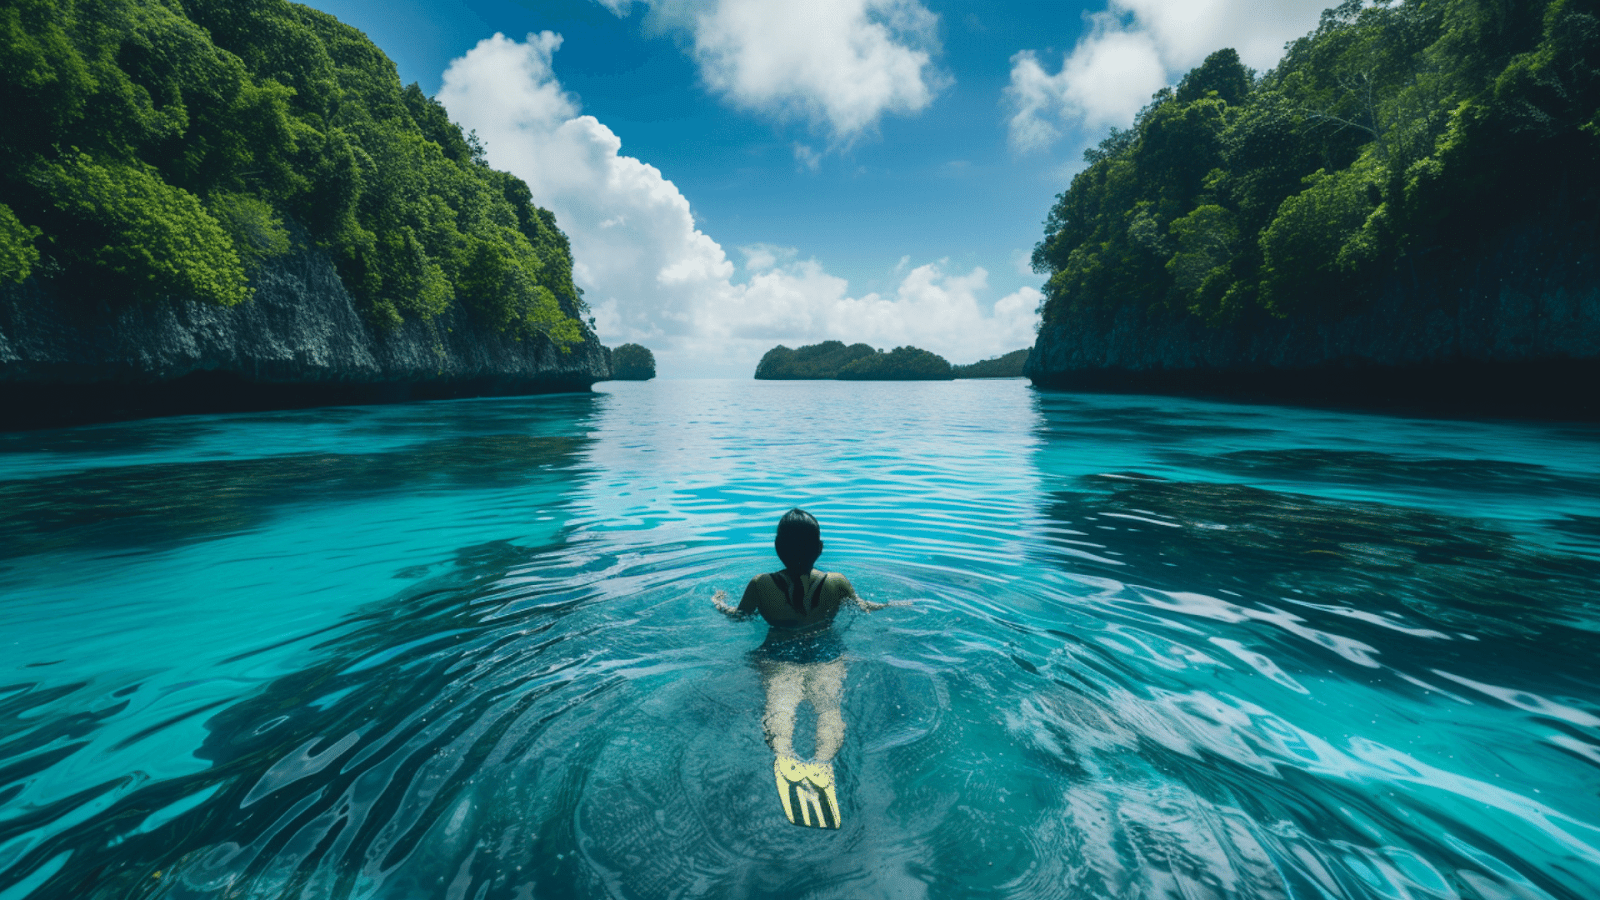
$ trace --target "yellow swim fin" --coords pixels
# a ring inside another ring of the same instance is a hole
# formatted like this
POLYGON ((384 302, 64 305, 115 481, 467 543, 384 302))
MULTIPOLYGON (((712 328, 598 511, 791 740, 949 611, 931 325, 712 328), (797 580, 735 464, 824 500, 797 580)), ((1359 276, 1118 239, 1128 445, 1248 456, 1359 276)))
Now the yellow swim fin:
POLYGON ((840 827, 840 815, 834 784, 834 773, 830 763, 803 762, 794 757, 780 754, 775 759, 774 768, 776 781, 786 816, 791 823, 804 827, 835 829, 840 827))

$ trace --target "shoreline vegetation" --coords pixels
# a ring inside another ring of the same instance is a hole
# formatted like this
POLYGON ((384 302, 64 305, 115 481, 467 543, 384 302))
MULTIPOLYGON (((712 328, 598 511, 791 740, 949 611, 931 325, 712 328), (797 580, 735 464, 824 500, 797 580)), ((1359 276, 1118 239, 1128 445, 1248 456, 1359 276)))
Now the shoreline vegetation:
POLYGON ((1027 348, 969 365, 952 365, 941 356, 919 348, 904 346, 886 352, 862 343, 847 345, 840 341, 827 341, 792 349, 781 344, 767 352, 758 364, 753 377, 758 380, 949 380, 965 378, 1021 377, 1023 364, 1029 353, 1027 348))
POLYGON ((1078 311, 1135 306, 1177 311, 1222 327, 1255 310, 1277 318, 1365 303, 1380 276, 1408 257, 1451 250, 1560 194, 1595 199, 1600 155, 1600 20, 1590 4, 1561 0, 1508 5, 1481 0, 1402 4, 1348 0, 1324 13, 1317 31, 1292 43, 1279 66, 1261 76, 1246 69, 1233 49, 1218 50, 1172 88, 1157 92, 1129 129, 1118 129, 1084 156, 1088 165, 1056 199, 1032 258, 1035 270, 1048 276, 1042 313, 1046 327, 1078 311))
MULTIPOLYGON (((288 0, 107 0, 91 7, 60 0, 15 0, 0 17, 0 333, 0 429, 190 412, 584 389, 601 379, 654 376, 650 352, 617 375, 576 283, 569 241, 519 178, 488 167, 483 148, 356 28, 288 0)), ((1035 347, 964 366, 910 345, 887 350, 836 341, 767 352, 755 379, 929 380, 1026 375, 1038 386, 1382 405, 1400 397, 1416 407, 1599 419, 1600 304, 1600 13, 1593 0, 1343 0, 1265 74, 1246 69, 1234 50, 1218 50, 1099 144, 1052 206, 1031 262, 1046 279, 1035 347)))
MULTIPOLYGON (((1042 386, 1170 390, 1201 382, 1227 386, 1223 393, 1299 383, 1318 396, 1359 380, 1386 396, 1385 371, 1404 388, 1435 367, 1481 367, 1512 376, 1561 364, 1600 374, 1600 288, 1594 245, 1600 198, 1600 11, 1581 0, 1396 2, 1348 0, 1325 12, 1315 31, 1291 43, 1279 65, 1262 75, 1246 69, 1233 49, 1218 50, 1172 88, 1160 90, 1130 124, 1084 153, 1087 166, 1056 199, 1031 261, 1045 277, 1041 329, 1027 375, 1042 386)), ((1460 393, 1478 390, 1480 380, 1460 381, 1460 393)))
POLYGON ((403 86, 392 61, 361 32, 325 13, 283 0, 110 0, 89 6, 57 0, 18 0, 0 14, 0 77, 7 108, 0 120, 0 381, 10 398, 0 406, 0 428, 39 422, 310 404, 323 388, 329 401, 582 390, 609 372, 573 271, 569 241, 519 178, 486 165, 483 145, 414 84, 403 86), (57 402, 27 404, 24 394, 60 398, 73 412, 56 415, 57 402))
POLYGON ((10 27, 0 33, 0 67, 7 93, 7 112, 0 130, 0 281, 20 283, 33 276, 71 294, 98 293, 154 304, 187 297, 232 307, 252 297, 251 272, 301 246, 325 251, 371 325, 387 330, 409 320, 432 320, 457 307, 489 329, 571 345, 582 340, 586 307, 574 282, 569 242, 519 178, 486 165, 483 145, 414 84, 402 87, 393 62, 358 30, 320 11, 281 0, 170 3, 112 0, 89 9, 53 0, 24 0, 9 11, 10 27))
POLYGON ((656 364, 652 351, 636 343, 624 343, 614 348, 611 353, 611 361, 612 367, 611 380, 643 381, 653 379, 656 375, 656 364))
POLYGON ((1023 377, 1025 364, 1031 349, 1026 347, 998 356, 965 365, 953 365, 952 369, 957 379, 972 378, 1010 378, 1023 377))

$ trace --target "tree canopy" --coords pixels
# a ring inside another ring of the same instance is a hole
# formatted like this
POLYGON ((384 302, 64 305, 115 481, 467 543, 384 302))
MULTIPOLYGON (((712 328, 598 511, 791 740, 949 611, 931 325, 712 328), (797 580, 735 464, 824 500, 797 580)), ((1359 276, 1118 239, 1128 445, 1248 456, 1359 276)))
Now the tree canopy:
POLYGON ((943 357, 926 350, 909 346, 902 346, 885 353, 881 351, 855 359, 840 369, 837 378, 841 380, 948 380, 953 378, 951 366, 943 357))
POLYGON ((415 85, 402 87, 392 62, 360 32, 319 11, 280 0, 13 0, 0 9, 0 84, 7 99, 0 125, 0 280, 18 282, 31 276, 105 288, 145 301, 184 296, 232 306, 249 298, 249 270, 301 243, 328 251, 344 282, 376 325, 436 316, 456 305, 498 331, 545 335, 561 344, 581 339, 584 304, 572 280, 570 247, 548 211, 535 207, 525 183, 484 163, 483 148, 415 85))
POLYGON ((625 343, 612 350, 612 378, 616 380, 650 380, 656 376, 655 360, 652 351, 636 343, 625 343))
POLYGON ((1035 270, 1048 276, 1042 310, 1046 326, 1074 312, 1134 305, 1185 312, 1218 324, 1255 310, 1282 317, 1309 310, 1338 310, 1363 301, 1365 291, 1403 256, 1468 245, 1468 238, 1564 194, 1580 204, 1600 201, 1600 18, 1596 0, 1418 0, 1414 2, 1348 0, 1324 13, 1316 31, 1292 43, 1278 67, 1258 78, 1244 68, 1233 50, 1217 51, 1173 88, 1158 92, 1128 130, 1118 130, 1084 155, 1088 165, 1057 198, 1032 258, 1035 270))
POLYGON ((755 374, 756 379, 927 380, 947 380, 953 377, 951 365, 943 358, 926 350, 908 346, 896 348, 887 353, 860 342, 847 346, 839 341, 827 341, 794 349, 780 345, 767 352, 758 365, 755 374))
POLYGON ((847 346, 839 341, 826 341, 793 349, 780 345, 767 352, 759 362, 755 372, 755 379, 835 379, 842 368, 854 361, 875 354, 876 350, 867 344, 858 343, 847 346))
POLYGON ((964 365, 952 365, 952 374, 956 379, 975 378, 999 378, 1022 377, 1023 369, 1031 348, 1023 348, 999 356, 964 365))

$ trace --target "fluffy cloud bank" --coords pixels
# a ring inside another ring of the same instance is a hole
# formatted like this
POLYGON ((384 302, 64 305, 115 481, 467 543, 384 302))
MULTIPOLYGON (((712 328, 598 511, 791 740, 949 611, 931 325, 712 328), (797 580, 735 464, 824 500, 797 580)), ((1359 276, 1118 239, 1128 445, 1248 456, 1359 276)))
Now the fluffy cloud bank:
MULTIPOLYGON (((824 131, 835 145, 846 144, 865 131, 870 131, 886 113, 915 114, 926 108, 950 80, 932 62, 938 52, 937 17, 916 0, 637 0, 649 7, 653 26, 685 35, 706 86, 738 107, 782 118, 799 118, 824 131)), ((636 0, 596 0, 620 15, 628 11, 636 0)))
POLYGON ((447 69, 439 96, 453 118, 485 140, 489 162, 526 180, 537 203, 552 210, 573 244, 576 277, 595 312, 598 331, 605 342, 637 341, 653 348, 663 375, 749 375, 761 353, 780 341, 792 345, 826 339, 860 340, 883 347, 912 343, 964 363, 1031 344, 1039 292, 1027 287, 987 305, 987 272, 946 272, 943 262, 910 268, 892 295, 849 296, 848 284, 790 249, 763 245, 745 248, 744 282, 721 246, 697 228, 687 199, 654 167, 621 153, 621 139, 592 116, 581 115, 577 100, 563 90, 551 67, 562 38, 545 31, 520 43, 498 34, 483 41, 447 69))
POLYGON ((1247 65, 1263 71, 1280 60, 1285 43, 1312 30, 1328 0, 1283 0, 1268 4, 1239 0, 1109 0, 1108 8, 1089 17, 1089 28, 1055 74, 1049 74, 1034 52, 1027 49, 1014 55, 1006 101, 1012 113, 1008 128, 1013 147, 1021 151, 1039 150, 1058 139, 1067 126, 1097 131, 1113 125, 1126 127, 1154 92, 1171 83, 1215 50, 1233 46, 1247 65))

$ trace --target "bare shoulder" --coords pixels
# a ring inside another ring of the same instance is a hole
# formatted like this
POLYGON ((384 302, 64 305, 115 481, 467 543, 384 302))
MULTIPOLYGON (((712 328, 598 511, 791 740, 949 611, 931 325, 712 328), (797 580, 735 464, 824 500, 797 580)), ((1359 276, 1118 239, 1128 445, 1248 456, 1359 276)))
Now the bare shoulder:
POLYGON ((855 590, 852 584, 844 574, 836 572, 825 573, 826 578, 825 587, 832 594, 841 598, 848 597, 855 594, 855 590))
POLYGON ((753 598, 762 596, 769 597, 783 594, 770 573, 761 573, 751 578, 748 583, 745 594, 753 598))

